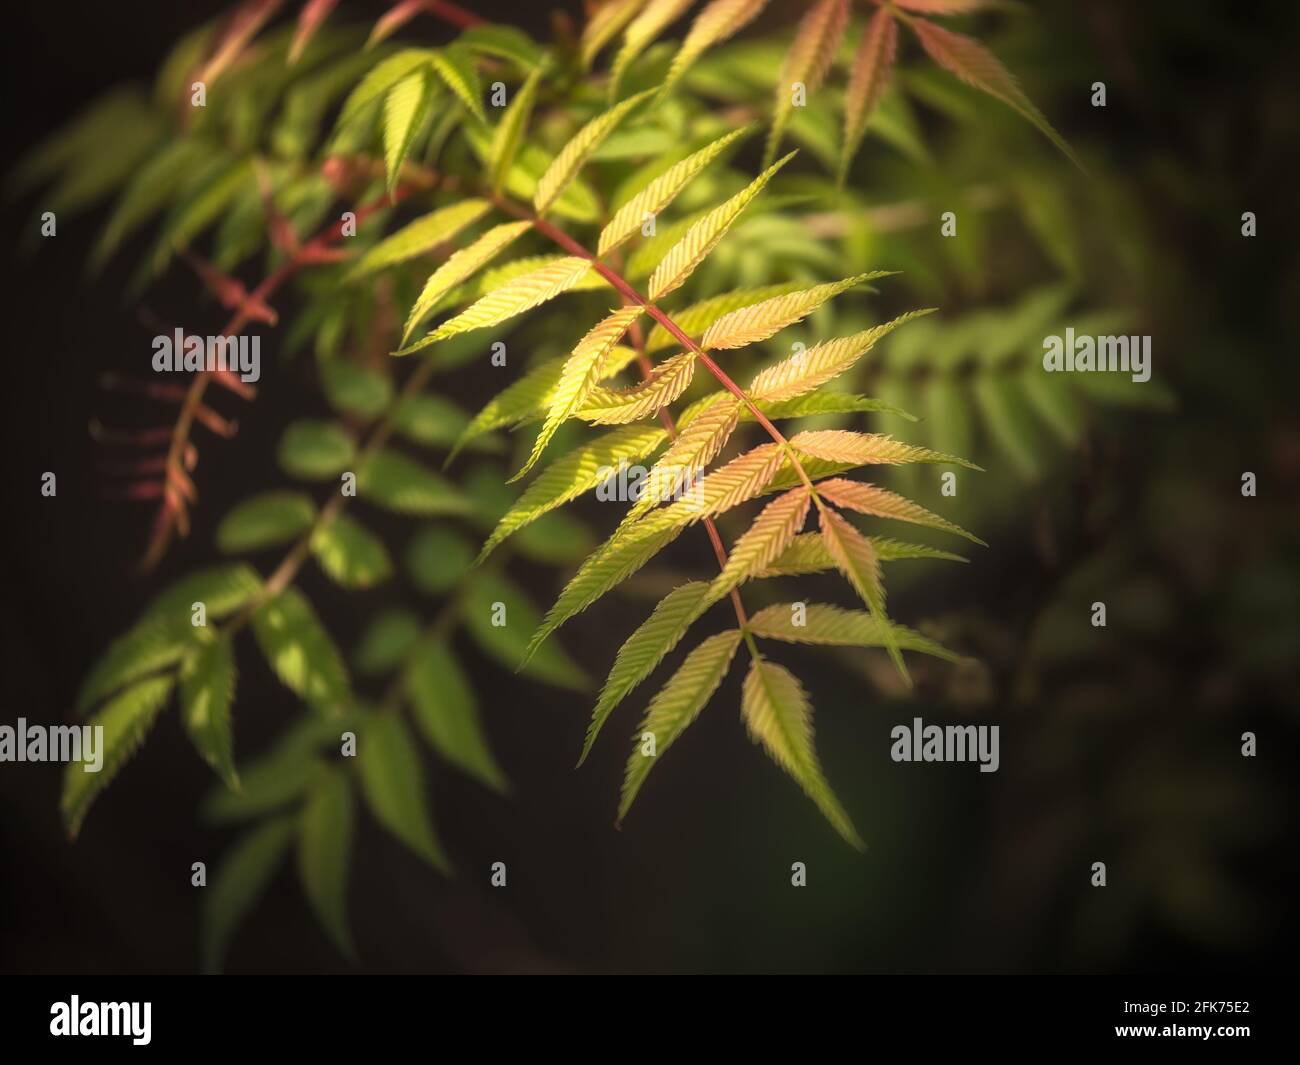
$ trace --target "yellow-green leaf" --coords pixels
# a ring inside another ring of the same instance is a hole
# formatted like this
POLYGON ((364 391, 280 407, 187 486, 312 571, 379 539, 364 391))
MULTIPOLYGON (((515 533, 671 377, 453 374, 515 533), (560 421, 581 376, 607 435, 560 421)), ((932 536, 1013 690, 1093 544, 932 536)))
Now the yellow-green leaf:
POLYGON ((299 818, 298 845, 298 869, 301 882, 312 909, 340 951, 349 957, 355 956, 347 920, 347 883, 355 821, 354 801, 348 778, 339 768, 322 767, 307 796, 299 818))
POLYGON ((432 91, 432 86, 426 70, 416 70, 393 86, 385 97, 383 133, 387 188, 390 195, 397 184, 401 169, 415 137, 429 113, 432 91))
POLYGON ((493 549, 514 532, 605 481, 620 464, 640 461, 658 449, 667 438, 665 429, 655 426, 637 426, 612 431, 574 449, 547 467, 528 487, 518 500, 500 520, 480 552, 478 562, 482 562, 493 549))
POLYGON ((367 719, 359 737, 356 766, 365 803, 380 824, 414 852, 440 871, 447 872, 451 868, 436 836, 428 808, 427 786, 415 739, 397 713, 379 713, 367 719))
POLYGON ((735 140, 748 132, 748 128, 740 128, 718 139, 672 166, 624 204, 603 228, 598 240, 597 256, 603 257, 641 229, 648 217, 655 217, 706 167, 735 140))
POLYGON ((752 738, 763 746, 777 763, 794 779, 821 810, 839 834, 854 847, 862 850, 863 844, 850 819, 835 797, 823 775, 814 747, 811 703, 798 679, 785 667, 756 656, 745 678, 742 696, 742 716, 752 738))
POLYGON ((889 275, 889 271, 873 271, 831 283, 814 286, 810 288, 773 297, 755 304, 732 311, 715 321, 703 334, 699 344, 706 349, 736 349, 767 339, 784 328, 802 319, 833 297, 866 281, 889 275))
MULTIPOLYGON (((143 742, 159 713, 167 703, 175 678, 169 675, 140 681, 123 690, 86 723, 91 729, 103 729, 93 751, 81 749, 81 759, 69 761, 65 771, 61 807, 65 824, 70 835, 76 837, 93 801, 112 780, 143 742), (97 764, 92 772, 88 767, 97 764)), ((79 728, 75 733, 79 737, 83 734, 79 728)))
POLYGON ((406 355, 453 336, 472 330, 498 325, 559 295, 574 285, 593 268, 589 259, 574 256, 560 259, 503 285, 497 290, 482 297, 464 311, 443 323, 421 340, 398 351, 397 355, 406 355))
POLYGON ((845 518, 830 508, 823 506, 819 510, 821 532, 826 549, 839 569, 882 625, 886 649, 904 681, 910 684, 910 678, 898 647, 885 607, 885 592, 881 578, 879 559, 869 541, 845 518))
POLYGON ((741 639, 741 631, 733 629, 709 637, 696 647, 651 702, 636 735, 634 748, 627 764, 617 820, 624 819, 654 764, 696 718, 725 678, 741 639), (641 737, 648 733, 654 737, 654 754, 647 754, 641 737))
POLYGON ((662 90, 665 95, 673 88, 694 62, 713 46, 729 38, 758 16, 768 0, 713 0, 696 17, 681 47, 674 57, 662 90))
POLYGON ((305 596, 295 588, 290 587, 260 606, 251 616, 254 635, 267 661, 282 683, 319 712, 338 713, 349 700, 350 690, 347 672, 342 657, 305 596))
POLYGON ((434 70, 472 115, 481 123, 487 123, 482 104, 482 90, 472 57, 466 49, 454 45, 432 54, 431 61, 434 70))
POLYGON ((578 172, 589 156, 631 111, 654 90, 649 90, 628 98, 584 125, 563 147, 538 182, 533 199, 534 207, 538 214, 544 214, 578 172))
POLYGON ((338 514, 313 534, 310 544, 311 551, 324 572, 337 583, 346 588, 368 588, 387 579, 392 573, 392 564, 383 542, 369 532, 358 522, 346 514, 338 514))
POLYGON ((627 27, 622 44, 611 69, 608 92, 611 99, 617 98, 619 85, 627 68, 644 49, 662 33, 665 28, 685 12, 694 0, 649 0, 627 27))
POLYGON ((527 473, 537 461, 559 426, 579 409, 588 394, 602 377, 606 358, 643 310, 640 306, 632 305, 614 311, 590 330, 579 342, 565 363, 555 390, 546 418, 525 464, 510 480, 515 481, 527 473))
POLYGON ((647 0, 609 0, 596 10, 586 22, 580 43, 580 56, 583 69, 589 68, 596 55, 636 14, 647 0))
POLYGON ((578 416, 594 424, 623 424, 639 420, 655 413, 678 398, 690 384, 694 374, 695 352, 687 351, 670 358, 655 368, 647 379, 637 385, 624 389, 593 388, 585 399, 583 407, 577 412, 578 416))
POLYGON ((449 257, 429 278, 408 315, 403 331, 404 345, 414 330, 439 301, 489 262, 508 245, 531 228, 531 223, 522 221, 502 224, 487 231, 467 247, 459 250, 449 257))
POLYGON ((752 200, 758 195, 780 168, 794 156, 793 152, 776 162, 739 193, 712 210, 693 225, 657 266, 649 280, 649 300, 656 301, 681 286, 718 243, 752 200))
POLYGON ((772 563, 787 547, 804 525, 811 502, 811 495, 806 487, 801 486, 790 490, 768 503, 750 528, 732 547, 726 565, 710 587, 709 600, 716 601, 735 587, 772 563))
POLYGON ((513 164, 532 112, 543 70, 539 67, 529 75, 505 110, 494 131, 489 154, 488 167, 489 182, 494 192, 500 194, 513 164))
POLYGON ((350 271, 347 278, 351 281, 427 253, 451 239, 486 213, 491 205, 481 199, 469 198, 432 212, 403 227, 368 250, 350 271))
POLYGON ((978 466, 959 458, 897 441, 887 435, 862 433, 845 430, 811 430, 799 433, 790 439, 790 444, 803 453, 826 460, 854 464, 953 463, 970 469, 981 470, 978 466))
MULTIPOLYGON (((864 611, 848 610, 835 605, 799 602, 771 604, 751 616, 748 628, 753 635, 792 643, 866 647, 885 647, 888 639, 881 620, 864 611)), ((960 657, 936 642, 904 626, 890 625, 892 639, 901 648, 928 654, 952 662, 961 661, 960 657)))
POLYGON ((483 731, 473 690, 445 642, 441 640, 428 640, 421 644, 410 658, 403 680, 404 688, 413 708, 415 720, 430 745, 443 757, 490 788, 502 793, 509 791, 506 778, 490 749, 483 731))
POLYGON ((200 754, 230 788, 239 790, 239 779, 234 767, 231 717, 236 675, 230 637, 223 635, 204 644, 185 658, 179 672, 179 703, 183 724, 200 754))
POLYGON ((884 336, 911 319, 932 313, 932 308, 907 313, 883 324, 850 336, 827 341, 760 372, 752 381, 748 393, 754 400, 788 400, 811 391, 848 370, 884 336))
POLYGON ((603 725, 617 705, 656 668, 666 655, 672 651, 707 605, 708 582, 694 581, 680 586, 668 594, 654 609, 649 618, 630 635, 618 652, 613 666, 603 686, 591 719, 578 765, 585 761, 603 725))

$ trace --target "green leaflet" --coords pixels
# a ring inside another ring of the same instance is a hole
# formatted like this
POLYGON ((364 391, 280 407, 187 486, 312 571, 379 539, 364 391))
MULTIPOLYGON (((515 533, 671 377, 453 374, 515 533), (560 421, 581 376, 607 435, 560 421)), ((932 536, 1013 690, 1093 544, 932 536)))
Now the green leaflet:
POLYGON ((742 716, 752 738, 763 745, 775 762, 795 779, 843 838, 858 850, 864 849, 864 844, 824 778, 813 744, 812 708, 800 683, 787 668, 760 657, 754 657, 744 682, 742 698, 742 716))
POLYGON ((599 145, 635 107, 649 96, 652 89, 629 98, 593 119, 579 130, 564 146, 538 181, 533 198, 533 205, 539 215, 543 215, 577 174, 590 155, 599 145))
POLYGON ((712 47, 732 36, 755 18, 765 7, 767 0, 712 0, 695 19, 681 47, 675 55, 661 91, 667 95, 696 60, 712 47))
POLYGON ((321 360, 319 367, 322 388, 331 406, 366 421, 372 420, 386 411, 392 403, 394 394, 393 384, 387 377, 348 359, 335 357, 321 360))
POLYGON ((383 139, 388 191, 391 195, 399 179, 402 165, 411 149, 414 139, 429 115, 433 94, 432 84, 428 72, 421 69, 410 73, 389 90, 384 101, 383 139))
POLYGON ((680 353, 657 366, 645 380, 634 386, 624 389, 593 388, 586 398, 582 408, 576 412, 577 416, 594 424, 623 424, 640 420, 654 414, 677 399, 693 380, 696 355, 692 350, 680 353))
POLYGON ((214 164, 215 171, 195 189, 191 195, 177 203, 163 224, 152 254, 144 267, 158 273, 165 267, 175 249, 185 247, 204 230, 221 216, 222 212, 245 191, 253 187, 254 173, 251 162, 243 159, 223 164, 214 164))
POLYGON ((655 762, 695 719, 724 679, 741 639, 741 631, 732 629, 708 638, 695 648, 651 702, 637 733, 634 749, 626 767, 618 815, 619 822, 624 819, 655 762), (646 754, 642 738, 647 733, 654 737, 654 753, 646 754))
POLYGON ((295 588, 290 587, 259 607, 252 615, 253 633, 268 663, 284 685, 319 712, 336 715, 350 700, 350 685, 342 657, 305 596, 295 588))
POLYGON ((608 93, 610 100, 616 99, 623 76, 627 69, 642 51, 691 6, 692 0, 648 0, 625 30, 623 42, 611 68, 608 93))
POLYGON ((154 598, 131 629, 111 643, 89 672, 77 697, 76 710, 80 714, 124 685, 177 662, 186 651, 195 648, 207 630, 193 624, 194 604, 202 603, 209 622, 227 616, 248 603, 261 590, 261 578, 250 566, 241 563, 214 567, 199 571, 177 582, 154 598))
POLYGON ((472 507, 470 501, 452 484, 402 453, 382 448, 362 461, 356 471, 356 486, 359 497, 396 513, 423 516, 470 513, 472 507))
MULTIPOLYGON (((835 568, 835 562, 826 547, 820 532, 797 535, 782 554, 761 570, 753 574, 753 578, 802 575, 835 568)), ((911 544, 887 538, 871 537, 869 541, 880 562, 908 559, 923 559, 965 562, 963 556, 924 545, 911 544)))
POLYGON ((494 193, 500 195, 512 167, 531 115, 543 71, 538 67, 525 81, 507 107, 494 131, 488 158, 489 181, 494 193))
POLYGON ((746 532, 733 546, 721 573, 712 583, 709 594, 710 602, 717 601, 755 573, 770 565, 788 546, 805 522, 811 503, 811 495, 806 487, 800 486, 786 492, 769 503, 746 532))
POLYGON ((441 524, 430 524, 422 528, 409 543, 405 557, 405 567, 415 588, 429 595, 440 596, 453 588, 471 569, 474 556, 473 548, 463 536, 441 524))
POLYGON ((711 211, 691 227, 682 238, 667 254, 655 269, 649 280, 648 294, 651 301, 656 302, 682 285, 694 270, 709 254, 752 200, 793 156, 792 152, 776 162, 740 192, 711 211))
POLYGON ((528 222, 503 223, 483 234, 469 246, 454 253, 430 276, 408 315, 403 331, 403 344, 423 319, 446 295, 488 263, 508 245, 532 227, 528 222))
POLYGON ((786 458, 779 445, 771 443, 755 447, 714 470, 695 483, 685 497, 673 503, 669 511, 684 523, 693 523, 719 514, 766 491, 786 458))
POLYGON ((610 0, 595 11, 585 24, 580 44, 580 59, 584 70, 590 67, 595 57, 632 18, 646 0, 610 0))
POLYGON ((201 920, 201 963, 205 973, 219 972, 228 945, 236 929, 269 886, 290 845, 296 827, 292 818, 278 817, 264 823, 240 837, 224 857, 213 878, 211 885, 202 893, 201 920))
POLYGON ((649 509, 669 500, 681 497, 690 498, 692 487, 697 476, 720 452, 738 423, 740 403, 724 392, 718 402, 707 408, 688 423, 679 425, 679 434, 648 473, 640 496, 622 521, 624 525, 633 522, 649 509))
MULTIPOLYGON (((542 363, 527 372, 489 401, 470 423, 457 440, 447 461, 448 465, 463 447, 494 429, 520 424, 539 414, 549 406, 566 362, 566 357, 560 356, 542 363)), ((607 377, 620 371, 637 356, 635 350, 629 346, 617 346, 603 362, 607 377)))
MULTIPOLYGON (((394 431, 412 442, 431 448, 449 448, 459 439, 470 423, 469 417, 456 405, 442 396, 418 392, 401 399, 392 413, 394 431)), ((499 441, 483 440, 476 445, 476 450, 491 452, 500 451, 499 441)))
POLYGON ((697 581, 678 586, 658 603, 648 619, 631 634, 620 649, 594 709, 578 764, 583 764, 606 720, 619 703, 672 651, 707 605, 708 582, 697 581))
POLYGON ((310 542, 310 549, 321 568, 332 580, 346 588, 358 589, 371 587, 387 579, 393 572, 392 563, 382 541, 369 532, 356 520, 344 513, 336 515, 326 524, 315 531, 310 542))
POLYGON ((352 659, 354 667, 358 673, 368 675, 380 675, 388 672, 404 661, 416 644, 421 630, 418 618, 408 610, 397 608, 388 608, 376 614, 369 622, 352 659))
POLYGON ((230 637, 222 635, 191 652, 182 663, 179 673, 179 702, 182 721, 200 755, 217 773, 229 788, 239 790, 238 775, 234 767, 231 725, 231 711, 236 680, 236 673, 230 637))
POLYGON ((604 374, 605 362, 611 351, 642 312, 642 307, 634 305, 613 311, 582 338, 566 361, 550 399, 550 407, 527 460, 510 481, 518 480, 532 468, 561 424, 575 413, 604 374))
POLYGON ((316 508, 310 497, 298 492, 278 491, 260 494, 238 504, 222 520, 216 532, 216 543, 219 550, 227 554, 252 552, 287 542, 302 534, 310 527, 316 516, 316 508))
POLYGON ((602 483, 619 464, 637 462, 654 453, 668 438, 663 428, 651 426, 634 426, 609 432, 575 449, 557 460, 539 474, 499 522, 481 549, 476 564, 481 563, 493 549, 513 533, 558 507, 602 483))
MULTIPOLYGON (((756 304, 766 299, 795 291, 803 287, 800 282, 794 281, 759 287, 736 290, 700 301, 672 314, 673 321, 689 336, 697 337, 724 315, 738 309, 756 304)), ((661 324, 657 324, 649 333, 646 342, 646 352, 650 354, 678 345, 679 341, 661 324)))
POLYGON ((299 816, 297 858, 299 876, 306 896, 314 912, 340 951, 349 958, 356 957, 347 922, 347 877, 355 825, 354 800, 347 776, 337 768, 321 766, 299 816))
POLYGON ((422 642, 408 660, 403 679, 404 690, 413 707, 415 722, 432 748, 445 759, 488 787, 503 794, 509 791, 507 780, 490 749, 483 731, 474 692, 446 643, 439 639, 422 642))
POLYGON ((591 686, 587 674, 555 643, 536 653, 528 638, 541 624, 540 613, 523 592, 501 575, 481 569, 472 576, 467 586, 466 607, 463 614, 469 634, 485 652, 512 669, 526 670, 535 678, 569 690, 583 691, 591 686))
POLYGON ((380 824, 415 853, 441 872, 450 872, 450 865, 436 837, 427 805, 427 787, 415 740, 400 717, 394 713, 378 713, 368 718, 358 739, 357 768, 362 794, 368 808, 380 824))
POLYGON ((805 454, 833 462, 843 462, 855 465, 870 464, 900 464, 913 463, 954 464, 982 472, 981 468, 963 459, 896 441, 886 435, 861 433, 842 430, 810 430, 796 434, 790 441, 791 445, 805 454))
POLYGON ((909 500, 886 489, 873 485, 841 478, 834 478, 818 483, 819 496, 840 507, 875 516, 910 522, 956 534, 983 546, 988 546, 985 542, 953 523, 909 500))
POLYGON ((95 753, 103 762, 98 771, 86 772, 85 750, 81 752, 83 760, 69 762, 65 771, 61 805, 64 822, 71 837, 76 836, 95 798, 115 777, 125 763, 142 743, 171 694, 174 678, 167 676, 142 680, 123 690, 87 722, 90 727, 103 729, 100 745, 95 753))
POLYGON ((448 465, 465 446, 482 435, 502 427, 519 423, 544 406, 559 380, 566 359, 562 356, 544 362, 528 371, 490 400, 472 420, 457 440, 446 462, 448 465))
POLYGON ((98 272, 125 240, 151 217, 159 212, 180 189, 195 164, 204 155, 205 145, 197 139, 181 139, 168 144, 142 166, 120 196, 91 256, 90 268, 98 272))
POLYGON ((348 469, 355 456, 355 443, 342 427, 328 421, 303 419, 292 422, 286 429, 281 439, 277 455, 281 468, 292 477, 303 480, 326 480, 348 469))
POLYGON ((530 639, 524 657, 525 663, 538 651, 546 637, 571 617, 583 610, 639 569, 679 534, 684 526, 668 517, 666 509, 651 514, 637 523, 621 528, 584 561, 530 639))
POLYGON ((744 347, 769 338, 788 326, 801 320, 833 297, 866 281, 889 275, 890 271, 873 271, 838 281, 774 297, 728 313, 713 323, 700 339, 700 346, 707 349, 732 349, 744 347))
MULTIPOLYGON (((912 422, 918 421, 917 417, 900 408, 871 397, 833 392, 818 392, 784 400, 758 400, 754 405, 772 421, 819 415, 868 412, 890 413, 912 422)), ((741 412, 741 421, 755 421, 754 415, 747 405, 741 412)))
MULTIPOLYGON (((779 640, 783 642, 868 647, 886 647, 888 639, 878 618, 863 611, 848 610, 834 605, 810 603, 777 603, 760 610, 751 617, 748 629, 754 636, 779 640), (795 608, 803 608, 800 624, 794 622, 795 608)), ((938 643, 904 626, 893 624, 891 637, 901 649, 918 651, 952 662, 960 662, 961 658, 938 643)))
POLYGON ((506 283, 497 290, 482 297, 464 311, 443 323, 419 341, 397 351, 396 355, 407 355, 452 336, 472 330, 498 325, 559 295, 574 285, 593 268, 590 261, 580 257, 565 257, 537 270, 506 283))
POLYGON ((482 90, 475 65, 467 50, 457 45, 432 53, 431 62, 435 72, 479 123, 487 123, 482 104, 482 90))
POLYGON ((637 193, 619 209, 601 231, 598 241, 597 255, 602 258, 640 230, 647 219, 657 216, 704 169, 735 140, 749 132, 748 128, 740 128, 718 139, 674 165, 637 193))
POLYGON ((243 761, 240 774, 241 791, 235 793, 223 784, 212 789, 204 800, 202 813, 205 820, 214 824, 228 824, 258 819, 287 807, 298 800, 314 781, 323 754, 338 750, 339 737, 343 730, 358 727, 348 716, 338 717, 314 716, 298 718, 281 739, 266 753, 243 761))
POLYGON ((869 541, 847 520, 828 507, 821 507, 819 511, 821 533, 825 547, 838 568, 881 624, 885 647, 904 681, 910 685, 910 678, 898 647, 885 607, 885 593, 879 567, 879 560, 869 541))
POLYGON ((456 40, 459 45, 472 51, 510 60, 524 68, 540 66, 547 61, 547 55, 528 34, 511 25, 480 24, 464 30, 456 40))
POLYGON ((491 208, 483 199, 469 198, 432 212, 410 223, 379 242, 365 253, 347 275, 347 280, 353 281, 427 253, 453 238, 464 229, 479 219, 491 208))
POLYGON ((748 393, 756 400, 788 400, 808 393, 847 371, 883 337, 912 319, 932 313, 933 309, 924 309, 904 314, 886 323, 847 337, 830 340, 798 354, 760 372, 752 381, 748 393))

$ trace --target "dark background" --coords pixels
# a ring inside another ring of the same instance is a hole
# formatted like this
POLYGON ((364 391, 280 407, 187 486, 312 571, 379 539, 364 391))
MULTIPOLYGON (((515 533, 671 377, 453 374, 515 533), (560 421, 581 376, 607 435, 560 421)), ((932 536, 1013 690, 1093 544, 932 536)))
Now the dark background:
MULTIPOLYGON (((1002 717, 1002 771, 986 778, 969 766, 904 766, 888 760, 889 725, 927 714, 925 704, 888 707, 858 675, 809 667, 823 766, 871 847, 861 856, 841 844, 791 783, 743 737, 734 675, 652 782, 623 832, 610 827, 624 757, 620 739, 574 772, 589 702, 523 680, 467 653, 495 750, 515 789, 503 799, 446 772, 434 775, 433 813, 460 875, 445 881, 373 827, 359 831, 350 914, 366 971, 883 971, 1242 970, 1287 957, 1297 939, 1293 896, 1296 700, 1246 687, 1194 734, 1233 753, 1242 727, 1259 728, 1271 832, 1224 861, 1247 890, 1227 902, 1222 917, 1179 923, 1146 896, 1122 914, 1087 886, 1090 862, 1105 858, 1114 883, 1131 871, 1086 830, 1044 839, 1025 818, 1061 799, 1018 769, 1038 750, 1025 717, 1002 717), (507 890, 488 888, 488 865, 503 859, 511 872, 507 890), (810 888, 789 888, 790 862, 808 862, 810 888), (1106 951, 1088 949, 1096 928, 1114 933, 1106 951)), ((319 407, 297 381, 265 374, 255 406, 218 401, 242 423, 237 439, 204 448, 195 531, 147 581, 132 574, 152 509, 100 499, 87 423, 127 402, 96 387, 100 371, 127 366, 154 331, 121 302, 122 278, 112 272, 91 285, 81 267, 99 216, 62 223, 56 244, 19 254, 35 202, 7 205, 5 409, 8 550, 0 635, 5 720, 67 721, 79 680, 110 637, 124 629, 154 589, 206 558, 216 520, 234 500, 275 479, 270 457, 283 418, 319 407), (57 499, 38 495, 43 470, 58 472, 57 499)), ((1167 290, 1161 313, 1209 322, 1239 345, 1221 355, 1278 368, 1226 417, 1215 446, 1249 453, 1279 417, 1288 425, 1261 459, 1295 559, 1295 319, 1294 212, 1295 18, 1292 5, 1097 2, 1082 26, 1071 4, 1042 4, 1039 32, 1060 52, 1081 29, 1114 64, 1101 75, 1137 102, 1100 118, 1085 105, 1048 112, 1068 138, 1105 135, 1117 166, 1131 161, 1135 184, 1153 180, 1143 160, 1177 158, 1197 171, 1209 123, 1219 122, 1239 168, 1190 174, 1221 202, 1258 210, 1264 235, 1242 263, 1237 242, 1189 221, 1155 227, 1196 279, 1196 288, 1167 290)), ((188 885, 191 861, 215 863, 230 837, 197 822, 194 808, 212 781, 172 716, 164 716, 139 755, 100 801, 75 845, 65 841, 58 818, 59 769, 53 766, 0 765, 0 968, 12 972, 190 972, 196 967, 197 892, 188 885)), ((13 160, 111 84, 152 78, 158 60, 181 33, 224 8, 216 3, 9 4, 3 36, 7 150, 13 160)), ((231 972, 348 970, 316 926, 288 865, 231 946, 231 972)), ((1043 592, 1027 534, 1011 536, 954 583, 903 598, 901 616, 1000 602, 1010 631, 1023 627, 1043 592)), ((1127 439, 1134 457, 1174 449, 1212 469, 1215 457, 1177 435, 1222 414, 1212 376, 1193 377, 1190 402, 1167 422, 1135 422, 1127 439)), ((294 706, 253 655, 242 655, 237 746, 255 751, 294 706)), ((1208 669, 1218 652, 1196 613, 1181 616, 1149 664, 1182 675, 1208 669)), ((634 614, 608 602, 606 620, 588 616, 566 633, 566 644, 593 673, 609 662, 634 614)), ((195 304, 193 279, 175 270, 145 304, 217 328, 223 316, 210 304, 195 304)), ((544 32, 544 6, 478 3, 479 13, 544 32)), ((1083 812, 1097 807, 1105 766, 1074 767, 1083 812)), ((310 591, 325 614, 347 618, 345 599, 316 577, 310 591)), ((1193 734, 1174 728, 1153 744, 1193 742, 1193 734)), ((1296 586, 1291 564, 1273 579, 1296 586)))

